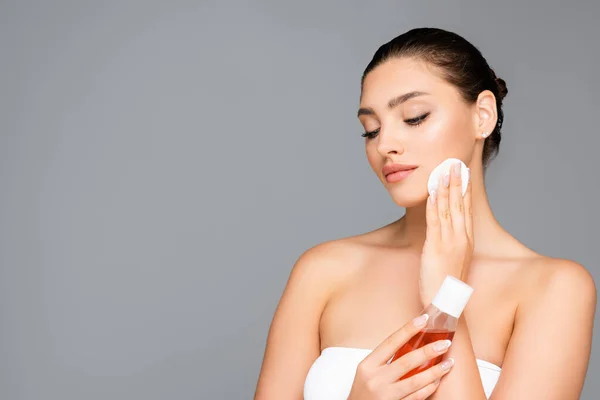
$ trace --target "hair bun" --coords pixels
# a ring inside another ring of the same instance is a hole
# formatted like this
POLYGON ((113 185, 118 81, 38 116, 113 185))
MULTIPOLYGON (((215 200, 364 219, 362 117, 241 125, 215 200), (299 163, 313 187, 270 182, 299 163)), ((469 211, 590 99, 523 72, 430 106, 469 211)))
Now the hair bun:
POLYGON ((508 91, 506 83, 502 78, 497 77, 494 71, 490 67, 490 71, 492 76, 495 81, 498 91, 501 100, 505 98, 508 93, 508 91))
POLYGON ((508 92, 507 88, 506 83, 502 78, 496 78, 496 83, 498 87, 499 94, 502 100, 503 99, 506 97, 506 96, 508 92))

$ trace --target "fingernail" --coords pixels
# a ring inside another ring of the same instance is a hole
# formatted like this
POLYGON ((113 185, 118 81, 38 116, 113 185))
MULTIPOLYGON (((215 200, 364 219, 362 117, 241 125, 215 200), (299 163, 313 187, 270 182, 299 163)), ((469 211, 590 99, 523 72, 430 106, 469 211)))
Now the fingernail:
POLYGON ((415 327, 421 327, 425 325, 429 317, 427 314, 424 314, 417 317, 413 320, 413 323, 415 327))
POLYGON ((467 182, 471 181, 470 180, 471 172, 470 168, 467 168, 467 182))
POLYGON ((448 173, 446 173, 443 177, 443 183, 445 187, 449 187, 450 178, 450 174, 448 173))
POLYGON ((460 162, 456 162, 453 166, 453 170, 454 176, 459 177, 461 176, 461 164, 460 162))
POLYGON ((443 351, 450 347, 451 343, 451 341, 449 340, 446 340, 438 342, 433 346, 435 351, 443 351))
POLYGON ((433 205, 434 204, 436 203, 437 192, 434 190, 433 190, 430 195, 430 199, 433 205))
POLYGON ((454 365, 454 361, 452 358, 448 358, 441 363, 440 366, 443 371, 447 371, 448 370, 454 365))

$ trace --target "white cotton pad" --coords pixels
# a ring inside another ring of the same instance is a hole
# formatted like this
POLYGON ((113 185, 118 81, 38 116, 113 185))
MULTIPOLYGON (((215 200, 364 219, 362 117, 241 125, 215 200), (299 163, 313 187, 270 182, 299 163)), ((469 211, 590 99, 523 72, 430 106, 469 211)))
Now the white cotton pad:
POLYGON ((450 173, 451 167, 454 163, 459 162, 461 163, 462 195, 464 196, 466 192, 468 184, 469 176, 469 171, 466 165, 461 160, 454 158, 448 158, 436 167, 431 173, 429 177, 428 184, 428 191, 430 195, 433 190, 437 190, 440 177, 447 173, 450 173))

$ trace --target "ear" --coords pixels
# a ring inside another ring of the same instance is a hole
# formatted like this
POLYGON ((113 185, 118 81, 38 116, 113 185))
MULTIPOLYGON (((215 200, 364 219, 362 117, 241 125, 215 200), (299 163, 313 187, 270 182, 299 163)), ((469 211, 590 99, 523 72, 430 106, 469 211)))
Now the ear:
POLYGON ((484 139, 491 134, 495 127, 497 122, 497 110, 495 97, 491 91, 485 90, 480 93, 475 104, 475 133, 477 139, 484 139))

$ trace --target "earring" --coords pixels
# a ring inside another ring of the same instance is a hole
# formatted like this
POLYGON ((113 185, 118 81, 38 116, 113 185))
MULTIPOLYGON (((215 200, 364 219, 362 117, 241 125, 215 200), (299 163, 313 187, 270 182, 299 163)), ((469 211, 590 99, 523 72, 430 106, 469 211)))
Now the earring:
POLYGON ((484 132, 480 135, 484 138, 485 138, 490 134, 488 132, 484 132))

